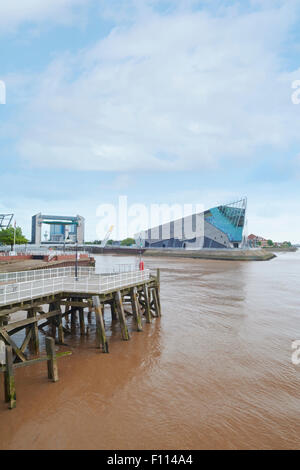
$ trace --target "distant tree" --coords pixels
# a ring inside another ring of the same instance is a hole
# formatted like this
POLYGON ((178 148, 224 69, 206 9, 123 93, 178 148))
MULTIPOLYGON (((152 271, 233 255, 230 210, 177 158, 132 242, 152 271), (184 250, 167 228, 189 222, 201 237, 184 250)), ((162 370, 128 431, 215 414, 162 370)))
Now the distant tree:
POLYGON ((113 240, 108 240, 107 245, 111 245, 110 246, 113 244, 113 240))
POLYGON ((135 240, 134 239, 129 237, 130 238, 127 238, 123 240, 122 239, 121 246, 130 246, 134 244, 135 244, 135 240))
MULTIPOLYGON (((9 227, 0 231, 0 244, 6 245, 10 245, 11 246, 11 250, 13 250, 14 238, 14 227, 9 227)), ((27 238, 22 234, 22 230, 20 227, 16 227, 15 240, 16 245, 25 244, 29 243, 28 242, 27 238)))
POLYGON ((273 246, 274 244, 272 240, 268 240, 268 242, 267 240, 268 246, 273 246))

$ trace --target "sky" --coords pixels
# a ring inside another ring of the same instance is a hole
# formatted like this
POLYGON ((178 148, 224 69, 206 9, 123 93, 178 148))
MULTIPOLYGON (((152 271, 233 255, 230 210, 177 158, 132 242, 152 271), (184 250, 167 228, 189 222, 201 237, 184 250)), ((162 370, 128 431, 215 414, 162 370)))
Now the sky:
POLYGON ((0 2, 0 82, 6 85, 6 104, 0 104, 0 213, 12 213, 28 238, 31 234, 31 216, 37 213, 63 215, 83 215, 86 220, 86 241, 98 239, 106 228, 99 216, 103 204, 118 205, 119 196, 127 196, 129 207, 133 204, 195 204, 208 208, 248 196, 248 231, 278 241, 300 242, 300 106, 296 86, 300 76, 300 2, 296 0, 24 0, 0 2))

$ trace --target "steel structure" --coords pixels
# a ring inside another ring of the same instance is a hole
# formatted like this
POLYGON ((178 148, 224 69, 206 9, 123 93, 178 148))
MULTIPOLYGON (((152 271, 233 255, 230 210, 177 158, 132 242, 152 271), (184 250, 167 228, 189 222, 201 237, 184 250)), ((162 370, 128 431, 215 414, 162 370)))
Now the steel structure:
POLYGON ((14 214, 0 214, 0 229, 4 229, 8 228, 11 224, 11 222, 13 218, 14 214))
POLYGON ((84 244, 84 230, 85 220, 81 215, 73 216, 68 216, 46 215, 39 213, 32 217, 32 243, 39 245, 42 243, 42 225, 47 224, 50 228, 50 236, 46 243, 49 244, 53 243, 56 244, 65 244, 66 242, 84 244))

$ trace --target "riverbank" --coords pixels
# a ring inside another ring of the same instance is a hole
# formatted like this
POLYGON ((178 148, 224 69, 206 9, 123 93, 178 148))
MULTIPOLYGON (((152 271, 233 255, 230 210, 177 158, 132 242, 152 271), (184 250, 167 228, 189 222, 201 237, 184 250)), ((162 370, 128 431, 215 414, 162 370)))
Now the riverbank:
POLYGON ((276 258, 276 256, 273 252, 267 251, 263 249, 253 250, 192 250, 178 250, 174 249, 170 250, 166 249, 160 250, 153 250, 149 249, 144 252, 143 256, 167 257, 178 258, 184 258, 201 259, 210 260, 208 259, 216 260, 239 261, 267 261, 276 258))
MULTIPOLYGON (((26 259, 24 260, 2 261, 0 260, 0 273, 9 272, 14 272, 34 270, 41 269, 58 268, 62 267, 75 266, 75 260, 57 260, 49 261, 34 259, 26 259)), ((88 258, 86 259, 78 259, 78 266, 94 266, 96 261, 92 258, 88 258)))
POLYGON ((297 252, 298 250, 298 248, 293 246, 289 247, 264 247, 264 251, 265 250, 269 252, 297 252))

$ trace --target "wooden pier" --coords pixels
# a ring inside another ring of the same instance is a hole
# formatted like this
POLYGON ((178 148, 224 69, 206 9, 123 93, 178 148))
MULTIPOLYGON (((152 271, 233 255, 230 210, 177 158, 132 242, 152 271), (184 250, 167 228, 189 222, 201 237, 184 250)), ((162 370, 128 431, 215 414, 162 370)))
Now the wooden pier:
POLYGON ((5 374, 5 398, 11 409, 16 406, 14 378, 14 369, 21 367, 28 366, 36 362, 47 361, 49 379, 56 381, 58 378, 56 358, 72 353, 66 352, 56 354, 54 344, 64 345, 66 335, 74 335, 76 319, 79 315, 80 335, 86 335, 86 317, 90 321, 91 315, 95 315, 96 324, 95 347, 105 353, 109 353, 109 346, 106 335, 104 320, 104 307, 109 306, 113 323, 119 321, 122 340, 126 341, 131 340, 126 318, 127 315, 132 315, 135 323, 136 332, 143 332, 143 317, 147 323, 151 323, 153 318, 161 316, 160 291, 160 273, 158 269, 156 275, 152 275, 149 270, 141 271, 133 270, 121 273, 103 274, 95 274, 95 268, 79 268, 76 280, 74 266, 69 268, 53 269, 24 273, 11 273, 5 278, 0 279, 0 339, 5 345, 5 363, 0 369, 5 374), (46 335, 46 355, 40 355, 39 331, 46 335), (24 330, 24 339, 21 345, 17 345, 13 335, 24 330), (21 311, 25 312, 25 319, 14 319, 15 314, 21 311), (43 329, 49 327, 47 332, 43 329))

